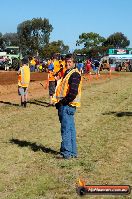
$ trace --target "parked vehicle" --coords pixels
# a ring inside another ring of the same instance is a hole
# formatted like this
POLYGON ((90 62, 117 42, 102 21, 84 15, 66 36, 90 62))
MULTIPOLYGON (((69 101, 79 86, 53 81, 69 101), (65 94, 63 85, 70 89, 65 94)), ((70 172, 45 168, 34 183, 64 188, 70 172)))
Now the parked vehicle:
POLYGON ((7 46, 5 49, 5 50, 7 54, 7 56, 9 59, 10 60, 9 63, 11 69, 18 70, 19 66, 20 59, 22 59, 22 53, 21 55, 20 50, 18 46, 7 46))
POLYGON ((132 72, 132 61, 126 60, 128 61, 120 62, 116 62, 116 64, 115 71, 119 71, 117 72, 121 71, 132 72))

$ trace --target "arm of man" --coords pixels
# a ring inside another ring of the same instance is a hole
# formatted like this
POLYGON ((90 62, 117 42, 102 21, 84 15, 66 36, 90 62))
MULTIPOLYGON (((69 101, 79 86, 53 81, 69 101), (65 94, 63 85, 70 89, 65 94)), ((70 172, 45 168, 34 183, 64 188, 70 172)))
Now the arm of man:
POLYGON ((67 95, 61 100, 56 104, 56 106, 57 108, 62 105, 67 105, 75 99, 78 93, 78 89, 81 79, 81 77, 79 73, 75 72, 74 72, 69 79, 69 91, 67 95))
POLYGON ((18 76, 21 72, 21 69, 19 68, 18 72, 17 70, 17 74, 18 76))

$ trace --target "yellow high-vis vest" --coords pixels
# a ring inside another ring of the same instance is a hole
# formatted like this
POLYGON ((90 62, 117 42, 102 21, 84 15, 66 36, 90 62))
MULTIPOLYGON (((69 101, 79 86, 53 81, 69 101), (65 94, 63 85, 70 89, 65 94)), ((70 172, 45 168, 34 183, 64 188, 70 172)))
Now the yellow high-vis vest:
MULTIPOLYGON (((52 100, 55 104, 56 103, 63 99, 68 93, 69 91, 69 86, 68 82, 71 75, 75 72, 79 73, 80 74, 78 70, 79 69, 72 69, 64 78, 60 79, 57 85, 55 93, 52 100)), ((72 102, 68 103, 72 106, 80 107, 81 103, 80 104, 81 98, 81 87, 82 83, 81 80, 78 88, 78 93, 75 99, 72 102)))
POLYGON ((20 67, 20 74, 18 76, 18 86, 24 87, 28 87, 30 80, 30 69, 28 65, 22 65, 24 66, 20 67))

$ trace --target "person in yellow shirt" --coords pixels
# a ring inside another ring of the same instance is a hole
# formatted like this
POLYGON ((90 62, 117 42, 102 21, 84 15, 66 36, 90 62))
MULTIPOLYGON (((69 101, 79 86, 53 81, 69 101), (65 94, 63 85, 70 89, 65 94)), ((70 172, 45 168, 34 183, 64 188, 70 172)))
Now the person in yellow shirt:
POLYGON ((35 72, 35 68, 36 62, 34 57, 33 57, 30 62, 30 70, 31 72, 35 72))
POLYGON ((21 97, 21 106, 26 107, 27 103, 28 92, 28 88, 30 81, 30 69, 28 63, 28 59, 23 59, 22 61, 22 65, 19 69, 17 73, 18 75, 18 93, 21 97))
POLYGON ((59 71, 60 69, 59 59, 58 61, 54 55, 53 59, 54 71, 55 73, 59 71))

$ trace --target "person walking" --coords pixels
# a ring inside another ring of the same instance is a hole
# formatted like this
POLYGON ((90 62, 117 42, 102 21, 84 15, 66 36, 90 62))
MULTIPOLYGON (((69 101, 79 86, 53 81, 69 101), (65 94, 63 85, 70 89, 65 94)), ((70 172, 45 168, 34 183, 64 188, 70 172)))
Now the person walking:
POLYGON ((62 140, 60 150, 60 154, 58 158, 66 159, 75 158, 77 157, 77 153, 76 136, 76 132, 74 120, 74 115, 76 111, 76 107, 80 107, 81 91, 81 77, 80 73, 76 67, 75 66, 73 56, 72 54, 68 54, 66 57, 65 61, 67 70, 65 71, 64 75, 59 82, 59 83, 56 88, 55 93, 52 100, 55 104, 56 108, 58 111, 59 120, 61 124, 61 134, 62 140))
POLYGON ((22 65, 19 69, 17 73, 18 75, 18 93, 21 97, 21 106, 26 107, 27 103, 28 92, 28 88, 30 80, 30 69, 28 63, 28 59, 23 59, 22 61, 22 65))

